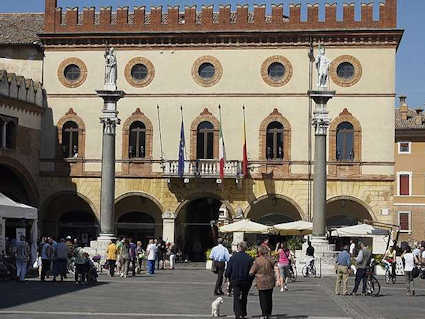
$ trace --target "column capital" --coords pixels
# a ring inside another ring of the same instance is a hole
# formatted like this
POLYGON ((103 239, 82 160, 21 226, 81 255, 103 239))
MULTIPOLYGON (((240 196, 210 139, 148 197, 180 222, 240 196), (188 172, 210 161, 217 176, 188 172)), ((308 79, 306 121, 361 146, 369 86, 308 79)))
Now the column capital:
POLYGON ((172 212, 164 212, 162 215, 162 219, 175 220, 176 218, 175 214, 172 212))

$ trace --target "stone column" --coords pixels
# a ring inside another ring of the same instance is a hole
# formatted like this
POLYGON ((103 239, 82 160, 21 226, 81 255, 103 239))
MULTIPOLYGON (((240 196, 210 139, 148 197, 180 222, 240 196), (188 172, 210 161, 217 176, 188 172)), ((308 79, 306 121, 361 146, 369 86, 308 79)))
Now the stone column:
POLYGON ((328 101, 335 96, 335 91, 322 90, 308 91, 309 96, 313 99, 316 105, 313 115, 312 125, 315 127, 315 151, 314 174, 313 199, 313 235, 312 242, 316 242, 316 245, 327 244, 326 237, 326 220, 327 178, 326 142, 327 130, 329 126, 330 120, 326 106, 328 101))
POLYGON ((174 243, 175 241, 175 215, 171 212, 166 212, 162 215, 163 223, 163 235, 162 237, 164 241, 174 243))
POLYGON ((102 156, 101 198, 100 213, 101 234, 98 240, 108 241, 113 238, 115 238, 114 211, 115 187, 115 144, 116 126, 121 123, 118 117, 117 103, 124 95, 124 91, 102 90, 97 91, 98 96, 103 98, 104 102, 104 106, 100 120, 103 125, 102 156))

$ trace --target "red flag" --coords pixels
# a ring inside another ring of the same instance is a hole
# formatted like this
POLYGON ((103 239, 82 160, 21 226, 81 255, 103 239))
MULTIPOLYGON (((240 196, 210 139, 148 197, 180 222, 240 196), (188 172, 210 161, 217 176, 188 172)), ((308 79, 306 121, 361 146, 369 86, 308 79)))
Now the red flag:
POLYGON ((247 177, 248 175, 248 162, 247 153, 246 134, 245 113, 245 108, 243 105, 243 152, 242 169, 242 173, 244 177, 247 177))

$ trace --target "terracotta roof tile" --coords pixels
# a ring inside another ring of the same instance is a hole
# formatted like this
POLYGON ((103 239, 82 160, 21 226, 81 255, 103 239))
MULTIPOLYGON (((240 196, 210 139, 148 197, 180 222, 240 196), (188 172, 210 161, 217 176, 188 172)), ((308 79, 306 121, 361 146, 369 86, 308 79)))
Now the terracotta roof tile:
POLYGON ((40 13, 0 13, 0 44, 31 44, 36 41, 39 41, 37 34, 43 31, 44 18, 44 14, 40 13))
POLYGON ((399 108, 395 108, 395 129, 425 129, 425 114, 421 114, 422 119, 421 124, 416 124, 416 118, 417 114, 416 109, 408 108, 407 119, 408 120, 402 120, 401 114, 399 108))

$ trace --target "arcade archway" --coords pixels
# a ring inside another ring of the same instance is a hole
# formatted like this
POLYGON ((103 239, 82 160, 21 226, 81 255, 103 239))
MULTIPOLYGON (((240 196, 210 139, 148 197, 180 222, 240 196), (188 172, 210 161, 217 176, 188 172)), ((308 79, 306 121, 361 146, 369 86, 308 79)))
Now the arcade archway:
POLYGON ((265 195, 252 202, 248 208, 246 212, 246 217, 251 219, 253 221, 261 223, 270 226, 277 224, 288 222, 296 221, 302 219, 302 215, 301 210, 293 201, 288 198, 284 197, 280 195, 265 195))
POLYGON ((357 225, 365 220, 374 220, 374 219, 367 206, 367 205, 356 199, 348 197, 339 197, 328 200, 326 208, 326 221, 328 227, 347 226, 357 225))
POLYGON ((216 222, 219 218, 219 212, 222 202, 216 198, 210 197, 204 197, 195 199, 186 203, 180 208, 175 222, 176 232, 176 244, 183 252, 186 258, 192 261, 205 261, 205 252, 216 244, 218 233, 217 227, 214 222, 216 222))
POLYGON ((129 193, 118 198, 115 205, 116 221, 116 232, 118 236, 122 236, 129 237, 136 241, 141 240, 145 245, 149 239, 156 238, 162 238, 162 230, 163 226, 162 219, 162 209, 154 200, 140 193, 129 193))
POLYGON ((69 236, 76 238, 85 245, 89 245, 90 241, 96 239, 100 231, 99 222, 97 218, 92 204, 89 199, 75 192, 62 192, 52 196, 46 201, 42 207, 42 214, 43 234, 47 236, 56 236, 57 238, 69 236))

